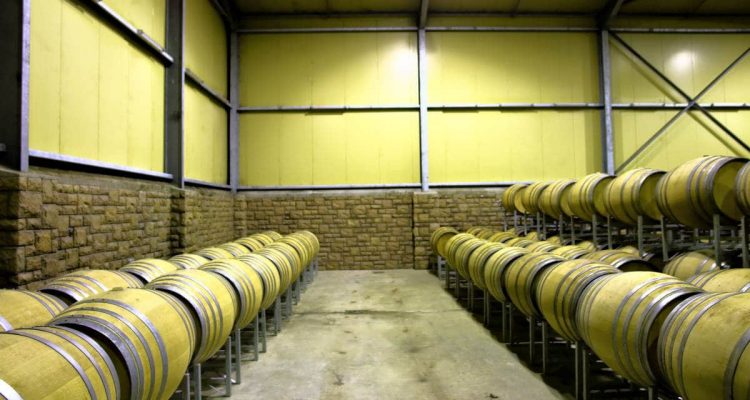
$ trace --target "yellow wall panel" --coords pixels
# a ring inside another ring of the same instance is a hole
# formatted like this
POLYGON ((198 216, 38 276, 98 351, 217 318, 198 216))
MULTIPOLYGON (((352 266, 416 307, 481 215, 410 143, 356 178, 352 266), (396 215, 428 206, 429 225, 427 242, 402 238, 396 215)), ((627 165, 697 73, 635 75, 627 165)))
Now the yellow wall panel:
POLYGON ((187 0, 185 8, 185 59, 186 67, 192 71, 211 88, 225 96, 227 95, 228 56, 227 49, 227 38, 224 23, 214 7, 210 4, 210 0, 187 0))
POLYGON ((415 34, 394 32, 376 33, 334 34, 315 34, 253 35, 243 36, 240 41, 240 97, 242 106, 296 105, 369 104, 414 104, 418 101, 417 92, 417 72, 416 39, 415 34))
POLYGON ((544 180, 581 176, 599 169, 601 161, 598 155, 600 147, 598 127, 598 113, 588 111, 570 112, 537 111, 507 112, 484 111, 480 112, 429 112, 429 149, 431 181, 440 183, 513 181, 522 180, 544 180))
POLYGON ((185 174, 187 178, 222 184, 227 183, 228 145, 227 113, 225 109, 212 101, 192 86, 186 86, 185 95, 185 174))
POLYGON ((148 35, 159 43, 164 45, 165 37, 166 9, 166 0, 103 0, 104 3, 119 14, 126 20, 137 28, 142 30, 148 35))
POLYGON ((67 0, 51 0, 47 2, 32 2, 29 142, 32 149, 154 171, 163 171, 164 113, 164 68, 90 13, 67 0))
MULTIPOLYGON (((627 168, 640 166, 664 169, 671 169, 686 161, 706 155, 738 155, 746 157, 750 155, 729 138, 709 120, 699 112, 692 112, 682 117, 658 139, 649 146, 627 168)), ((633 154, 635 150, 639 147, 669 120, 676 112, 670 111, 647 112, 619 111, 614 114, 614 124, 616 131, 623 133, 615 136, 615 160, 618 165, 633 154)), ((747 128, 750 124, 750 111, 721 111, 713 113, 717 118, 740 137, 746 143, 750 141, 750 132, 747 128)))
MULTIPOLYGON (((749 46, 750 35, 733 34, 729 35, 694 34, 623 34, 622 38, 632 47, 689 95, 695 96, 749 46)), ((612 53, 613 101, 618 102, 685 102, 684 98, 665 84, 617 43, 613 42, 612 53)), ((744 60, 700 100, 704 102, 745 102, 747 98, 746 94, 750 88, 750 61, 744 60)))
POLYGON ((274 114, 258 113, 242 115, 240 122, 240 177, 242 185, 280 186, 301 185, 415 183, 419 181, 419 153, 418 116, 416 112, 321 114, 281 113, 274 114))
POLYGON ((448 103, 547 102, 594 102, 598 100, 597 43, 596 36, 592 34, 550 33, 434 32, 427 35, 428 61, 428 93, 431 104, 448 103))

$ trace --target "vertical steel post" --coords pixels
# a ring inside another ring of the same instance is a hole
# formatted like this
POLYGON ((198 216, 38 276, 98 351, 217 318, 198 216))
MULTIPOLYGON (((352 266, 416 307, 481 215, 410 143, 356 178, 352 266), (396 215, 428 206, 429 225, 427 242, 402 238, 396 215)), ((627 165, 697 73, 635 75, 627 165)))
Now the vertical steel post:
POLYGON ((611 82, 611 73, 609 39, 609 31, 603 28, 599 33, 599 55, 600 89, 600 99, 604 107, 601 116, 602 165, 604 173, 615 174, 614 151, 614 147, 612 115, 611 82))
POLYGON ((166 51, 173 57, 173 63, 166 68, 165 95, 165 171, 173 175, 173 184, 179 188, 184 188, 184 88, 185 84, 184 63, 184 11, 185 7, 184 0, 168 0, 166 13, 167 17, 166 28, 166 51))
POLYGON ((22 171, 27 171, 29 154, 28 141, 30 59, 30 26, 31 0, 14 0, 0 2, 0 36, 4 39, 0 40, 0 85, 3 89, 3 94, 0 98, 0 163, 8 167, 22 171))
POLYGON ((229 170, 229 183, 233 192, 237 191, 239 184, 239 116, 238 112, 239 104, 239 52, 238 35, 236 31, 236 27, 232 26, 229 36, 229 98, 230 104, 228 141, 229 145, 228 154, 229 170))
POLYGON ((418 76, 419 98, 419 125, 420 147, 420 170, 421 188, 424 192, 429 190, 429 171, 428 148, 428 125, 427 121, 428 117, 427 101, 427 71, 426 48, 426 33, 424 28, 418 29, 418 76))

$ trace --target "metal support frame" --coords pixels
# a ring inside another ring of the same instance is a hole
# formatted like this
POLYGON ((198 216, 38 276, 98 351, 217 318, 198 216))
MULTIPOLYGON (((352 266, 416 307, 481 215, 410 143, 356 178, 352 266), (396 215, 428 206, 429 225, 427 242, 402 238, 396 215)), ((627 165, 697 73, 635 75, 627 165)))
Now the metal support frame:
POLYGON ((212 88, 207 84, 192 71, 185 67, 185 73, 186 81, 192 84, 197 87, 200 91, 212 100, 222 107, 226 109, 230 109, 231 107, 230 101, 223 96, 217 91, 212 88))
POLYGON ((421 187, 422 191, 429 191, 429 171, 428 148, 428 121, 427 98, 427 68, 426 45, 426 34, 425 29, 419 29, 418 34, 418 76, 419 98, 419 128, 420 150, 420 173, 421 187))
POLYGON ((429 0, 421 0, 420 7, 420 12, 419 16, 418 25, 420 29, 424 29, 426 27, 428 18, 429 6, 429 0))
POLYGON ((229 99, 231 107, 229 113, 229 124, 228 141, 229 147, 228 162, 229 182, 233 192, 237 192, 239 184, 239 164, 240 160, 239 147, 239 116, 238 112, 239 108, 239 64, 240 60, 239 47, 239 38, 234 25, 229 35, 229 99))
POLYGON ((185 0, 167 0, 166 46, 168 51, 173 57, 174 62, 166 68, 165 94, 165 171, 172 175, 172 183, 179 188, 184 188, 184 90, 185 82, 184 59, 184 48, 185 0))
POLYGON ((740 139, 730 130, 717 120, 698 104, 698 101, 720 81, 725 76, 750 53, 750 46, 736 58, 704 88, 694 97, 691 97, 681 89, 650 63, 641 55, 616 34, 611 34, 617 41, 647 67, 689 101, 687 105, 683 108, 669 120, 620 165, 616 169, 617 173, 621 171, 630 164, 647 148, 661 136, 682 116, 694 108, 698 109, 725 132, 731 138, 747 151, 750 151, 750 147, 740 139))
POLYGON ((31 0, 16 0, 0 2, 0 34, 3 38, 0 42, 0 53, 2 60, 0 64, 0 85, 4 92, 0 100, 0 120, 3 124, 0 128, 0 163, 8 167, 23 171, 28 169, 29 152, 28 141, 30 42, 30 24, 31 0))
MULTIPOLYGON (((599 61, 600 83, 600 99, 603 104, 603 109, 601 115, 602 169, 605 173, 614 174, 615 167, 614 152, 614 137, 612 115, 611 74, 609 39, 609 33, 605 28, 599 32, 599 61)), ((616 0, 617 5, 615 9, 619 9, 622 0, 616 0)), ((608 18, 615 16, 610 13, 608 18)))

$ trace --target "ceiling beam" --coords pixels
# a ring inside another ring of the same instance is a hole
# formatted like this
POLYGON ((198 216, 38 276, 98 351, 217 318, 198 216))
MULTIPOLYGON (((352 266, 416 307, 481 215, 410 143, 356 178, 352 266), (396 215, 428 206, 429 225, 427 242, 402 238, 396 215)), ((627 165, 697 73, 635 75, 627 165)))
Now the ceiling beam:
POLYGON ((616 17, 619 12, 621 7, 625 0, 609 0, 605 6, 600 13, 598 18, 599 26, 604 29, 608 28, 612 20, 616 17))
POLYGON ((419 27, 420 29, 424 29, 427 23, 429 6, 429 0, 421 0, 420 8, 419 23, 419 27))

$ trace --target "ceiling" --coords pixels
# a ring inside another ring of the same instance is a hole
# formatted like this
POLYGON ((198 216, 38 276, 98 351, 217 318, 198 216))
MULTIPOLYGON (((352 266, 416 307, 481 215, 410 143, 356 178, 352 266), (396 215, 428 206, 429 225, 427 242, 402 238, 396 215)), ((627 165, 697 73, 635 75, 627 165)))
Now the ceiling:
MULTIPOLYGON (((298 14, 397 13, 419 13, 421 0, 233 0, 238 10, 244 14, 298 14)), ((577 14, 597 14, 606 7, 609 0, 429 0, 429 11, 435 13, 554 13, 577 14)), ((621 15, 634 14, 681 15, 750 15, 750 1, 744 0, 625 0, 620 10, 621 15)))

